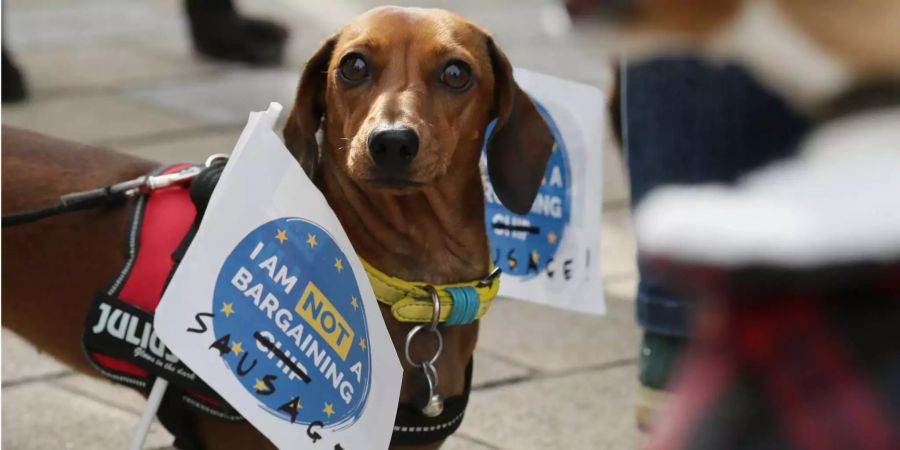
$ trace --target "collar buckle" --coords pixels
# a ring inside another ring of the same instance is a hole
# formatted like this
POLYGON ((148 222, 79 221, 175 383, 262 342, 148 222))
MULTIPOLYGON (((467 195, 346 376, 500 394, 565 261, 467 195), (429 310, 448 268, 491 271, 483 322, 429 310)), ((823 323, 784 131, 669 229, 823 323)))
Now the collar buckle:
POLYGON ((496 278, 497 278, 502 274, 502 270, 499 266, 495 266, 487 276, 478 282, 477 287, 483 287, 490 286, 496 278))

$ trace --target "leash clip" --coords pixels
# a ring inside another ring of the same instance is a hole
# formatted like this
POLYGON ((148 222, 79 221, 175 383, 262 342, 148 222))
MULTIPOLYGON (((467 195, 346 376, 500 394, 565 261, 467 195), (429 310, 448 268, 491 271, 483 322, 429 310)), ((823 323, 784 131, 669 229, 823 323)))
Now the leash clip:
POLYGON ((186 168, 174 173, 147 177, 143 188, 147 191, 152 191, 173 185, 178 183, 196 178, 202 170, 202 167, 194 165, 186 168))
MULTIPOLYGON (((170 174, 158 175, 146 175, 130 180, 112 185, 108 187, 108 192, 113 195, 124 195, 128 197, 132 197, 138 194, 147 193, 179 183, 196 178, 202 170, 202 166, 195 165, 170 174)), ((68 198, 80 193, 63 196, 63 204, 68 198)))

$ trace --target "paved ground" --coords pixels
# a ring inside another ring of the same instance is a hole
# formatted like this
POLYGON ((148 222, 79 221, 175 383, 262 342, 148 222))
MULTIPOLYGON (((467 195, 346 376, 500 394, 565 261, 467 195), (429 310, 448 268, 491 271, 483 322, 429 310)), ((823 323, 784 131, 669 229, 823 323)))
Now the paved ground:
MULTIPOLYGON (((301 64, 318 42, 345 19, 375 5, 367 0, 307 2, 300 0, 271 0, 241 3, 255 11, 276 14, 295 29, 286 68, 258 70, 197 60, 190 50, 178 0, 4 0, 4 38, 26 71, 33 96, 28 104, 3 108, 3 122, 79 141, 103 145, 158 161, 199 161, 208 154, 231 150, 250 110, 263 109, 270 99, 290 105, 301 64)), ((475 388, 466 421, 446 447, 454 449, 627 449, 637 447, 633 410, 638 333, 633 319, 634 251, 626 207, 627 195, 618 152, 610 146, 604 149, 604 190, 603 259, 609 316, 589 317, 509 300, 500 301, 484 322, 476 360, 475 388)), ((8 449, 124 449, 142 406, 140 397, 128 390, 72 372, 41 354, 10 332, 2 332, 2 446, 8 449)), ((543 0, 453 1, 453 8, 491 29, 515 65, 605 86, 610 72, 601 57, 602 43, 586 35, 550 37, 537 25, 543 0)), ((149 439, 148 448, 162 448, 171 440, 158 426, 149 439)))

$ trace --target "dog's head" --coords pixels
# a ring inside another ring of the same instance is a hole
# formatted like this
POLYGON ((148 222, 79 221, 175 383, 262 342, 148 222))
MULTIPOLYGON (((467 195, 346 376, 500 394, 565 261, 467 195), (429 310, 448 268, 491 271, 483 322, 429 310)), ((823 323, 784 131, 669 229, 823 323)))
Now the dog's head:
POLYGON ((334 164, 363 189, 402 195, 444 182, 446 175, 477 169, 486 127, 493 118, 498 119, 487 148, 488 167, 494 189, 501 201, 513 211, 528 212, 541 181, 554 139, 531 99, 515 84, 510 63, 487 32, 463 18, 443 10, 382 7, 358 17, 327 39, 309 60, 300 80, 296 101, 283 133, 287 145, 309 175, 314 176, 319 164, 334 164), (315 135, 321 125, 324 143, 321 152, 315 135))

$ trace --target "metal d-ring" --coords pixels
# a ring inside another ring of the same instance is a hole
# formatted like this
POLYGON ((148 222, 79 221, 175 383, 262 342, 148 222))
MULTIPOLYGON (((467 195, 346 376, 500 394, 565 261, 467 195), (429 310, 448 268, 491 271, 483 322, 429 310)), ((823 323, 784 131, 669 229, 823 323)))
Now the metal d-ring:
POLYGON ((442 332, 438 329, 441 307, 440 299, 435 288, 429 285, 424 287, 429 293, 431 297, 433 309, 432 319, 430 324, 421 324, 416 326, 409 331, 406 337, 404 352, 406 360, 411 366, 417 367, 421 367, 426 364, 434 364, 442 352, 443 346, 442 332), (410 353, 410 347, 413 339, 418 332, 425 328, 436 336, 438 346, 434 354, 429 360, 417 363, 412 360, 410 353))
POLYGON ((432 318, 429 330, 433 332, 436 331, 439 324, 441 309, 441 305, 439 296, 435 288, 430 285, 426 285, 425 290, 429 292, 432 301, 432 305, 433 309, 432 318))
POLYGON ((404 351, 404 355, 407 362, 410 366, 417 367, 421 367, 426 364, 432 365, 436 362, 442 351, 443 347, 443 339, 440 330, 435 329, 435 330, 428 329, 428 325, 424 324, 420 324, 411 329, 406 336, 404 351), (418 363, 413 361, 410 354, 410 347, 413 339, 417 333, 423 329, 427 329, 435 335, 437 342, 437 348, 433 356, 429 359, 418 363))

